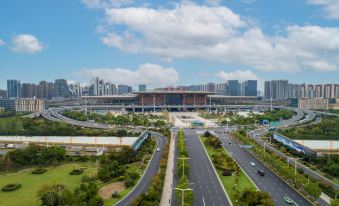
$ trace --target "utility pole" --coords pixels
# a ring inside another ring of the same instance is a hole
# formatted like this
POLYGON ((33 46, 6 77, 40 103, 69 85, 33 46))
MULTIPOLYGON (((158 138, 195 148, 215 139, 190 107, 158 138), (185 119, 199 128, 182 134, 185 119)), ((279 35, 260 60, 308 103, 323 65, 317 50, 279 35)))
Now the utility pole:
POLYGON ((184 206, 184 192, 186 191, 190 191, 194 190, 190 188, 185 189, 179 188, 172 188, 176 190, 182 191, 182 206, 184 206))

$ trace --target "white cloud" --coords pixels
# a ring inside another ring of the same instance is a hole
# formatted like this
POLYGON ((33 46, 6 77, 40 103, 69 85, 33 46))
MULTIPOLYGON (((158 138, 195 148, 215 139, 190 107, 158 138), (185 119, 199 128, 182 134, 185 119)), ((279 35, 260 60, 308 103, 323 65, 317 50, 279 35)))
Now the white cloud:
POLYGON ((231 80, 237 80, 241 81, 250 80, 258 80, 258 79, 257 75, 252 72, 253 71, 247 70, 237 70, 235 71, 229 72, 221 71, 220 71, 215 75, 224 81, 231 80))
POLYGON ((336 70, 339 65, 338 55, 339 49, 339 27, 304 26, 292 25, 285 28, 282 34, 273 36, 267 35, 256 25, 250 20, 243 18, 226 7, 222 6, 214 6, 198 5, 191 2, 178 4, 173 8, 159 8, 133 7, 105 9, 106 21, 105 30, 101 30, 101 39, 104 44, 130 53, 151 54, 166 60, 185 58, 198 58, 222 62, 228 64, 243 65, 264 71, 274 71, 297 72, 305 70, 328 71, 336 70))
POLYGON ((327 18, 332 19, 339 19, 339 1, 337 0, 308 0, 307 3, 313 5, 315 5, 323 7, 324 10, 327 18))
POLYGON ((110 68, 88 69, 82 69, 77 73, 81 76, 85 76, 90 78, 94 77, 98 77, 103 79, 107 81, 111 81, 112 83, 121 84, 137 85, 143 83, 152 86, 165 86, 175 84, 179 79, 179 75, 177 71, 173 68, 169 67, 169 68, 165 67, 155 64, 146 63, 139 66, 137 70, 126 69, 120 68, 110 68))
POLYGON ((5 44, 4 40, 0 39, 0 46, 5 45, 5 44))
POLYGON ((31 54, 39 52, 43 50, 44 49, 44 45, 34 36, 29 34, 21 34, 14 36, 14 37, 12 41, 12 48, 11 46, 12 51, 19 53, 29 53, 31 54))
POLYGON ((114 7, 120 7, 122 6, 131 4, 134 1, 132 0, 82 0, 82 3, 86 5, 89 8, 98 9, 102 9, 114 7))

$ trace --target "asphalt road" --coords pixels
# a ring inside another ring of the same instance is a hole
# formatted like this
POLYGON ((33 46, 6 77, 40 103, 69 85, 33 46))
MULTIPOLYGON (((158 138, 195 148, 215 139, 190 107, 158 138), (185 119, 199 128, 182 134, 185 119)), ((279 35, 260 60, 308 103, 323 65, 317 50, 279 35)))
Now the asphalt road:
POLYGON ((194 191, 194 195, 193 206, 204 206, 206 205, 211 206, 226 206, 230 205, 230 204, 222 188, 210 162, 198 137, 196 133, 197 130, 191 129, 185 129, 185 140, 188 152, 190 169, 189 178, 191 182, 191 187, 194 191))
POLYGON ((140 195, 144 193, 145 193, 152 178, 158 172, 160 164, 161 157, 166 144, 166 141, 164 137, 160 135, 156 134, 152 135, 155 136, 157 141, 157 145, 160 149, 160 151, 159 152, 155 152, 144 175, 140 181, 128 195, 124 197, 121 201, 114 205, 117 206, 127 206, 131 205, 132 201, 140 195))
POLYGON ((295 202, 294 205, 304 206, 313 205, 302 196, 298 193, 269 169, 262 163, 258 160, 251 154, 243 148, 232 138, 227 134, 223 132, 219 133, 217 131, 217 134, 220 138, 222 142, 225 149, 230 152, 230 153, 235 160, 251 179, 261 191, 264 191, 269 193, 277 206, 288 204, 284 202, 283 197, 286 195, 292 199, 295 202), (265 176, 263 177, 257 174, 258 169, 263 169, 265 172, 265 176), (251 162, 255 163, 255 167, 250 165, 251 162))

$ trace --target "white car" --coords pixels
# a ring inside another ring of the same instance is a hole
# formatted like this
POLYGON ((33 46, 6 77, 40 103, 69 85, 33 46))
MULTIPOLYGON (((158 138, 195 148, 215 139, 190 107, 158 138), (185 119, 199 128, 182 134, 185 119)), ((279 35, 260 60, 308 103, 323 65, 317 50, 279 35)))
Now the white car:
POLYGON ((158 153, 160 150, 159 146, 156 150, 158 153))
POLYGON ((257 165, 253 162, 251 162, 250 165, 254 167, 257 165))

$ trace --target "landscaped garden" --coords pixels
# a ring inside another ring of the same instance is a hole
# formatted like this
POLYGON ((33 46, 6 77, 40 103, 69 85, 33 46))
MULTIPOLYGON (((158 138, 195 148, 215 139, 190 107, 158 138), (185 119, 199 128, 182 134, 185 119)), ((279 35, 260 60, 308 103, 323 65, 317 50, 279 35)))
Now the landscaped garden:
POLYGON ((87 114, 87 116, 84 112, 72 111, 66 111, 62 113, 64 114, 63 115, 69 118, 81 121, 86 121, 90 120, 101 123, 117 125, 124 126, 124 125, 143 126, 154 126, 159 127, 164 126, 166 125, 166 121, 162 115, 145 114, 141 114, 131 113, 114 115, 110 113, 105 114, 95 113, 95 112, 87 114))
POLYGON ((8 184, 21 184, 21 187, 13 191, 7 192, 0 191, 0 205, 13 206, 23 205, 28 206, 35 206, 40 204, 39 198, 37 195, 38 191, 46 184, 61 184, 68 188, 73 190, 80 185, 81 179, 84 175, 92 176, 97 174, 97 170, 96 165, 92 162, 86 163, 71 163, 58 166, 54 167, 47 167, 47 171, 41 174, 31 174, 36 168, 25 169, 15 173, 3 175, 0 176, 0 188, 8 184), (68 174, 73 170, 73 169, 82 168, 84 172, 80 175, 72 175, 68 174))

